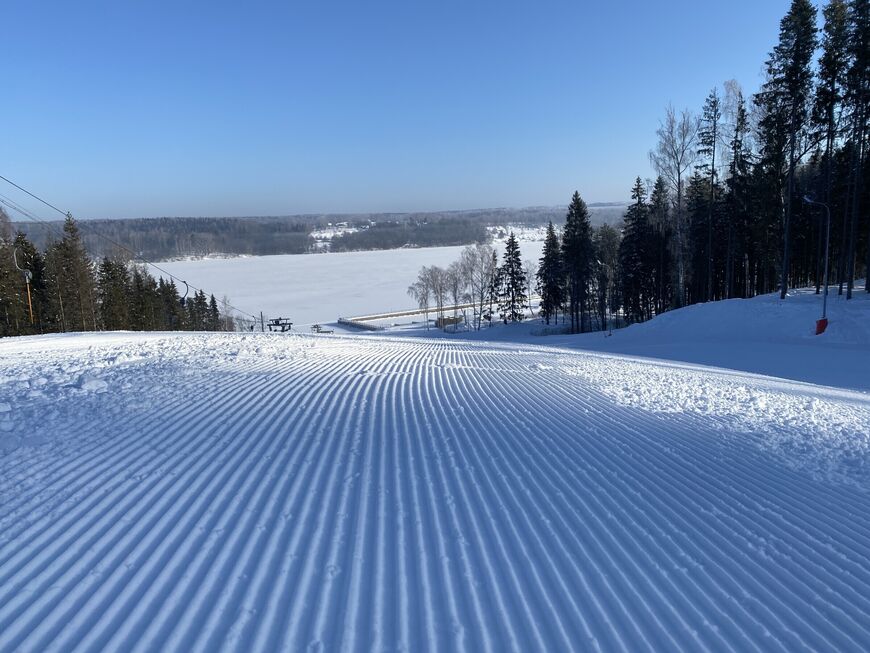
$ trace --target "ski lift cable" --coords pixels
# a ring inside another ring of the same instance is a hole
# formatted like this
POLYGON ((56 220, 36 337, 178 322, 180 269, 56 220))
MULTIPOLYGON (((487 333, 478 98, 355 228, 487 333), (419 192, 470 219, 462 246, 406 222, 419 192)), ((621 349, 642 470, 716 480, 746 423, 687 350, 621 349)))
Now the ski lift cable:
POLYGON ((40 224, 47 229, 45 230, 55 236, 63 237, 62 232, 55 228, 52 223, 41 219, 19 205, 6 195, 0 193, 0 203, 17 212, 29 219, 40 224))
MULTIPOLYGON (((185 288, 191 288, 199 292, 205 292, 204 290, 195 286, 176 276, 122 244, 115 241, 97 230, 91 226, 80 222, 79 226, 83 231, 88 231, 130 254, 134 258, 155 269, 175 281, 185 284, 185 288)), ((0 174, 0 179, 25 193, 29 196, 66 217, 72 217, 71 212, 65 212, 54 205, 31 192, 0 174)), ((3 201, 4 196, 0 196, 0 202, 31 219, 53 229, 49 223, 40 219, 11 200, 3 201)), ((257 320, 257 316, 242 310, 226 301, 225 306, 245 316, 257 320)))

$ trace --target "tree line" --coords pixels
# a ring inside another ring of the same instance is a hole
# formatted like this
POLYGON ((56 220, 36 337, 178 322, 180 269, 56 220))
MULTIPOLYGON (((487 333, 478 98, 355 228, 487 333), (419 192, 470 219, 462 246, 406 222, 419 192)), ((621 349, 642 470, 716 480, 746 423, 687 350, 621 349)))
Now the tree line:
POLYGON ((522 321, 532 312, 534 293, 539 294, 540 316, 547 324, 563 322, 568 330, 577 331, 604 328, 607 323, 611 297, 608 293, 612 283, 611 271, 616 264, 619 241, 619 231, 608 225, 591 227, 588 208, 576 192, 568 211, 561 239, 552 222, 549 223, 541 259, 537 263, 523 258, 515 235, 512 231, 506 240, 501 260, 493 247, 486 243, 466 247, 458 260, 447 267, 424 266, 407 290, 425 316, 428 329, 430 311, 435 312, 443 328, 457 330, 459 322, 477 331, 498 321, 506 323, 522 321), (451 311, 453 320, 443 319, 451 311))
POLYGON ((360 230, 344 232, 331 239, 330 248, 332 252, 390 249, 412 246, 419 247, 452 246, 487 242, 488 236, 484 223, 458 218, 450 219, 420 220, 412 218, 406 221, 394 221, 359 224, 360 230))
MULTIPOLYGON (((588 207, 575 191, 560 231, 549 222, 543 253, 535 275, 535 288, 540 297, 540 317, 548 324, 561 321, 570 333, 604 328, 612 314, 627 322, 641 322, 672 308, 700 302, 778 292, 783 299, 791 287, 814 286, 818 294, 825 277, 826 252, 830 258, 829 273, 839 293, 851 299, 856 279, 866 276, 870 263, 868 118, 870 114, 870 0, 830 0, 822 11, 822 26, 818 29, 816 8, 807 0, 793 0, 780 25, 779 39, 765 63, 766 81, 748 101, 735 81, 710 91, 698 115, 668 107, 649 158, 658 176, 653 180, 635 179, 620 230, 591 226, 588 207)), ((410 291, 423 307, 434 295, 436 308, 443 305, 440 278, 473 278, 460 261, 453 273, 425 267, 410 291)), ((484 293, 503 315, 518 315, 505 308, 505 288, 484 293)), ((487 278, 504 283, 503 267, 489 261, 487 278)), ((475 315, 493 316, 475 299, 475 315)))
POLYGON ((189 297, 182 295, 173 280, 156 279, 143 267, 132 264, 125 259, 105 257, 98 262, 92 261, 87 254, 79 228, 71 216, 63 223, 62 237, 39 250, 21 230, 14 234, 8 217, 0 207, 0 336, 77 331, 116 330, 154 331, 165 330, 231 331, 236 328, 228 310, 222 311, 214 295, 207 297, 203 291, 196 291, 189 297))
POLYGON ((779 40, 765 63, 766 81, 748 102, 736 82, 726 83, 723 95, 716 87, 710 92, 699 115, 669 107, 659 129, 657 144, 649 158, 659 177, 650 184, 636 180, 624 223, 619 272, 622 303, 628 317, 636 322, 672 306, 735 297, 749 297, 778 290, 783 299, 790 288, 814 285, 818 293, 825 275, 828 209, 830 213, 830 273, 840 292, 851 299, 855 279, 865 275, 870 260, 868 207, 868 104, 870 100, 870 6, 869 0, 831 0, 822 10, 822 28, 818 30, 816 8, 807 0, 794 0, 780 24, 779 40))
MULTIPOLYGON (((314 230, 334 225, 339 222, 354 226, 357 230, 332 238, 329 250, 334 251, 357 251, 411 247, 456 246, 488 241, 487 227, 509 224, 537 225, 552 220, 558 222, 564 209, 556 207, 530 207, 521 209, 491 209, 393 214, 339 214, 244 217, 174 217, 88 220, 82 239, 87 251, 95 258, 114 255, 117 249, 112 243, 118 243, 148 260, 161 260, 219 255, 263 255, 296 254, 320 251, 314 238, 314 230)), ((43 228, 33 229, 31 223, 13 223, 13 230, 23 230, 38 249, 45 249, 51 239, 43 228)), ((593 221, 616 222, 622 210, 621 205, 602 205, 591 208, 593 221)), ((64 223, 53 220, 48 227, 59 231, 64 223)))
POLYGON ((839 293, 851 299, 855 282, 870 269, 870 221, 868 217, 868 119, 870 99, 870 6, 869 0, 831 0, 822 11, 823 28, 816 28, 816 9, 806 0, 794 0, 780 25, 779 41, 766 60, 766 82, 748 103, 734 81, 710 92, 698 116, 668 107, 649 158, 658 175, 653 181, 635 180, 620 233, 589 234, 585 205, 575 193, 561 236, 550 226, 537 276, 544 320, 566 311, 571 332, 588 330, 587 315, 604 307, 631 323, 646 320, 668 309, 692 303, 778 292, 783 299, 791 287, 814 286, 818 294, 824 281, 830 212, 829 274, 839 293))
MULTIPOLYGON (((80 236, 85 248, 95 259, 114 255, 117 248, 111 243, 118 243, 142 257, 151 260, 162 260, 185 257, 199 257, 217 254, 246 255, 299 254, 309 252, 313 245, 310 226, 299 221, 282 218, 194 218, 176 217, 178 218, 100 219, 87 221, 88 229, 80 236)), ((36 246, 41 249, 48 247, 51 236, 43 230, 29 230, 25 223, 16 223, 14 227, 26 232, 36 246)), ((51 222, 50 227, 57 230, 63 226, 61 222, 51 222)))

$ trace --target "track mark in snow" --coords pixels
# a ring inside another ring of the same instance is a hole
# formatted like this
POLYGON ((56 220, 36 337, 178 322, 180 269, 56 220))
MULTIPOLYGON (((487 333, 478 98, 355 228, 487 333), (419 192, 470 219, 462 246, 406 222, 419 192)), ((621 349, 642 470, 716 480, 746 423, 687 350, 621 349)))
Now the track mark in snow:
POLYGON ((10 650, 494 650, 866 650, 870 645, 870 402, 866 395, 734 373, 549 349, 419 340, 205 335, 125 336, 16 341, 14 355, 0 357, 0 649, 10 650), (41 417, 37 440, 21 438, 20 424, 41 417))

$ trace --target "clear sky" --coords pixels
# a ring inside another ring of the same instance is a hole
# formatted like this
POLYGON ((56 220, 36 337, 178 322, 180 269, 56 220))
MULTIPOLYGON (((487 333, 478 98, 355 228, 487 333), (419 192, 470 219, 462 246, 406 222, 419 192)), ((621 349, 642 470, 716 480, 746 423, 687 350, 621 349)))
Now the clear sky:
MULTIPOLYGON (((54 2, 15 0, 3 2, 0 173, 84 218, 172 215, 270 215, 309 212, 399 211, 566 204, 575 188, 588 202, 625 200, 635 175, 650 176, 647 154, 666 103, 698 109, 712 86, 735 77, 749 94, 758 88, 766 55, 773 46, 789 0, 531 1, 376 0, 279 2, 161 1, 54 2)), ((5 187, 0 192, 21 199, 5 187)))

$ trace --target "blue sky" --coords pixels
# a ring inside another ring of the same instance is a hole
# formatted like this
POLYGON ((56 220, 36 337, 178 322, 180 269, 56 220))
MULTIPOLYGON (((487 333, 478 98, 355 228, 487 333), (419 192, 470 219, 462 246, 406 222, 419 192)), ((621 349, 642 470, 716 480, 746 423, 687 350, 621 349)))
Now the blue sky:
MULTIPOLYGON (((651 174, 646 157, 666 103, 698 109, 712 86, 735 77, 748 93, 757 90, 765 57, 774 44, 788 0, 628 2, 456 2, 450 1, 132 2, 8 2, 3 4, 3 138, 0 142, 0 173, 86 218, 170 215, 253 215, 313 212, 394 211, 565 204, 575 188, 590 202, 626 199, 634 176, 651 174)), ((21 199, 6 187, 1 193, 21 199)))

